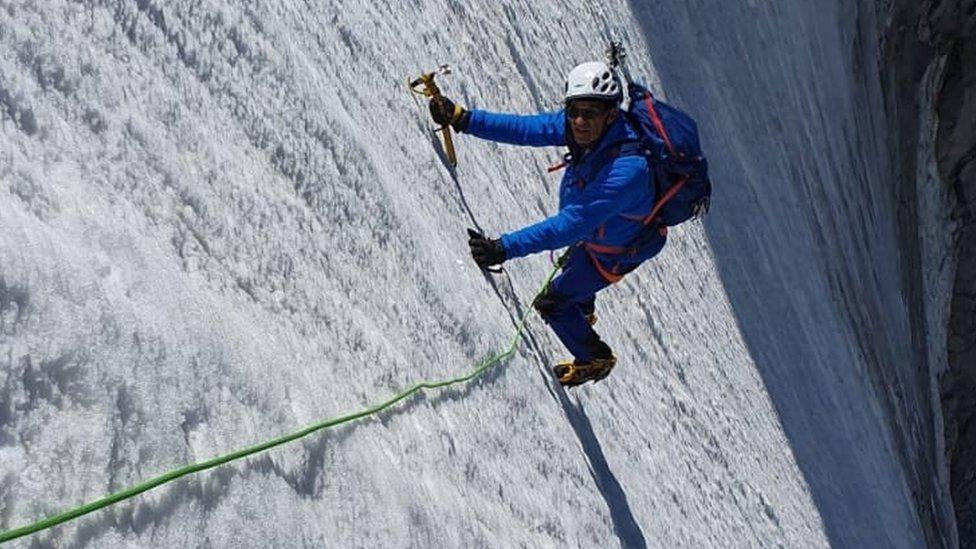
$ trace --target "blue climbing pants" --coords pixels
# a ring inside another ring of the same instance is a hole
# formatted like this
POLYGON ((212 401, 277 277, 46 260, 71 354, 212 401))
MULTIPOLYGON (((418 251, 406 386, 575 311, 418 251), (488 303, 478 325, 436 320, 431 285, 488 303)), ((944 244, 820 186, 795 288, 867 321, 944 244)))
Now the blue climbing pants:
MULTIPOLYGON (((587 362, 595 358, 609 358, 612 354, 611 349, 592 328, 585 316, 594 312, 596 293, 611 283, 599 273, 594 265, 593 260, 582 246, 577 245, 571 248, 562 271, 535 300, 533 305, 573 356, 577 363, 587 362)), ((620 265, 620 275, 636 268, 642 261, 620 265)))

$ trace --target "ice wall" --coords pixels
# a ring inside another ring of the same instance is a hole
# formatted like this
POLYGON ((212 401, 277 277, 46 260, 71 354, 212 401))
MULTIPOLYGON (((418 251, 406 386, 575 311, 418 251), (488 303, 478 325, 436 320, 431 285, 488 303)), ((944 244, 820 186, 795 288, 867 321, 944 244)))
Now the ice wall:
MULTIPOLYGON (((699 119, 716 180, 715 207, 707 223, 675 229, 664 253, 600 297, 598 326, 622 360, 608 381, 567 393, 552 384, 547 369, 565 353, 538 320, 517 356, 475 385, 413 400, 394 412, 168 486, 25 541, 43 546, 657 546, 917 546, 943 535, 921 512, 916 490, 932 471, 915 469, 932 435, 926 373, 912 370, 911 314, 901 291, 895 209, 887 184, 885 127, 870 43, 848 7, 764 2, 679 4, 466 2, 286 3, 140 2, 5 2, 0 9, 0 96, 0 529, 18 526, 160 473, 372 404, 421 379, 452 377, 503 346, 549 267, 543 256, 512 262, 506 274, 486 280, 467 258, 464 228, 475 224, 496 235, 553 213, 557 181, 544 170, 562 151, 517 149, 459 137, 460 166, 454 175, 443 166, 405 79, 444 61, 456 68, 443 89, 466 106, 526 113, 558 107, 563 75, 573 64, 598 56, 610 35, 629 43, 633 71, 699 119)), ((940 510, 942 493, 926 491, 940 510)))

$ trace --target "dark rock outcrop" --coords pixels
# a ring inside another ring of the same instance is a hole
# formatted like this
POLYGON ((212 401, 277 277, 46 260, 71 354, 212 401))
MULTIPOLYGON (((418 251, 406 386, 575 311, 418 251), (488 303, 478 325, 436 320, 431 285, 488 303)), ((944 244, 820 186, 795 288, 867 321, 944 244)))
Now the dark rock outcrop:
MULTIPOLYGON (((882 29, 882 71, 890 125, 892 160, 895 171, 901 243, 918 242, 918 219, 914 201, 919 122, 918 111, 924 74, 933 64, 942 64, 941 81, 937 82, 933 106, 938 123, 935 153, 940 180, 947 186, 954 205, 951 213, 956 230, 954 235, 956 272, 950 309, 947 370, 940 381, 951 489, 960 547, 976 547, 976 252, 976 119, 976 0, 897 0, 877 3, 882 29)), ((904 285, 912 307, 924 307, 923 300, 909 279, 904 285)), ((906 257, 904 263, 910 272, 922 268, 916 258, 906 257)), ((916 344, 923 340, 925 334, 917 334, 916 344)))

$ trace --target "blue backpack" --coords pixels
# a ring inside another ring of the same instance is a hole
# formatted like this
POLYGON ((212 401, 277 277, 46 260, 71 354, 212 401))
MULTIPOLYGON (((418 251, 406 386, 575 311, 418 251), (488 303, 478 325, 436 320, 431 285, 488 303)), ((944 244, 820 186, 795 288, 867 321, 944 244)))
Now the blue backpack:
POLYGON ((656 201, 651 211, 642 221, 647 226, 674 226, 689 219, 701 217, 708 211, 710 205, 711 185, 708 175, 707 162, 702 154, 696 123, 688 114, 661 101, 655 100, 648 88, 636 83, 629 83, 630 106, 626 114, 631 124, 640 137, 640 141, 622 144, 609 155, 608 161, 617 156, 639 154, 646 157, 653 174, 652 183, 655 187, 656 201))

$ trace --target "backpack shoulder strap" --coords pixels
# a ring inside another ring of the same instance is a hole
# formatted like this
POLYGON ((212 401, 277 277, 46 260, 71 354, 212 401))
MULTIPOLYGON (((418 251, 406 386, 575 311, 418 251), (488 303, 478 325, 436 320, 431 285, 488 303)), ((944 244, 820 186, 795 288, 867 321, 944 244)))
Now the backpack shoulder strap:
POLYGON ((645 108, 656 131, 663 140, 669 153, 675 155, 675 149, 665 126, 657 110, 654 105, 654 100, 653 96, 649 90, 645 90, 643 98, 645 108))

